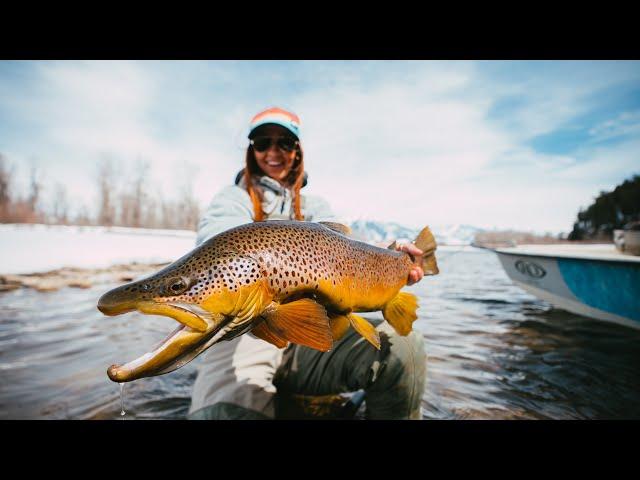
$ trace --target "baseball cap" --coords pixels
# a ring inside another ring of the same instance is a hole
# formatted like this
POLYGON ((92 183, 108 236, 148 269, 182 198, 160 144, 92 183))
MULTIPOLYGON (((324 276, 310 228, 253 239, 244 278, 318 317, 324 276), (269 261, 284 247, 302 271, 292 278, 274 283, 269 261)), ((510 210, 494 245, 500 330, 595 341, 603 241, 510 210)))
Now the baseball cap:
POLYGON ((289 131, 299 140, 300 119, 296 114, 277 107, 273 107, 260 112, 254 116, 250 122, 249 133, 248 137, 250 138, 255 129, 266 124, 275 124, 284 127, 289 131))

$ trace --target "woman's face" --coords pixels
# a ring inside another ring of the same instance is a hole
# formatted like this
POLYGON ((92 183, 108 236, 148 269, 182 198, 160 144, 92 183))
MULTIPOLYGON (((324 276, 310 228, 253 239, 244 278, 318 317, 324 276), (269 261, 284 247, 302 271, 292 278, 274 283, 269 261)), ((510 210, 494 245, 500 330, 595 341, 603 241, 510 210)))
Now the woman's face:
POLYGON ((289 132, 284 128, 277 125, 265 125, 258 130, 253 138, 264 137, 272 137, 271 145, 265 150, 260 152, 254 147, 254 153, 257 164, 264 173, 270 177, 282 183, 289 173, 295 160, 296 153, 295 149, 289 152, 280 148, 277 144, 277 138, 287 136, 293 138, 289 132))

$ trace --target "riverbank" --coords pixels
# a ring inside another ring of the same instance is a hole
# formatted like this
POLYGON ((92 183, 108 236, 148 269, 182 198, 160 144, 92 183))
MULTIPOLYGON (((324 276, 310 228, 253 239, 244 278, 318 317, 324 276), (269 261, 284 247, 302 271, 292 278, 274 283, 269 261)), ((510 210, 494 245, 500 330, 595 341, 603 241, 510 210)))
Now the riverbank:
POLYGON ((26 274, 8 274, 0 275, 0 292, 10 291, 21 288, 30 288, 42 292, 55 291, 65 287, 87 289, 95 285, 110 283, 128 282, 142 276, 147 275, 159 270, 170 262, 151 264, 142 264, 134 262, 129 264, 116 265, 105 268, 64 268, 51 271, 26 274))

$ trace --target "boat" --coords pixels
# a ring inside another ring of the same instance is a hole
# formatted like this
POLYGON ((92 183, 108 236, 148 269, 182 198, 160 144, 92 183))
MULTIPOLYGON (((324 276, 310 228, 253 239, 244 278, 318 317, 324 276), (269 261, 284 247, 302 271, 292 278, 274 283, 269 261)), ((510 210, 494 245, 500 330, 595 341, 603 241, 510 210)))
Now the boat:
POLYGON ((526 291, 550 303, 558 308, 595 319, 619 324, 638 329, 640 325, 640 256, 635 256, 621 251, 613 244, 552 244, 548 245, 520 245, 502 248, 491 248, 497 255, 505 271, 512 281, 526 291))

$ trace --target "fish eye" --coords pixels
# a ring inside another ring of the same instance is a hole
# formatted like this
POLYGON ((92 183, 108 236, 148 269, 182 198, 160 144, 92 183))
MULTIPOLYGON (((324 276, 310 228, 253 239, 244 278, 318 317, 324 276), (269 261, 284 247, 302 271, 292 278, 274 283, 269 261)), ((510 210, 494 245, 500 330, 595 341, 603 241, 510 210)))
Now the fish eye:
POLYGON ((185 277, 174 277, 167 282, 166 289, 168 294, 173 295, 177 295, 183 293, 189 286, 189 280, 185 277))

